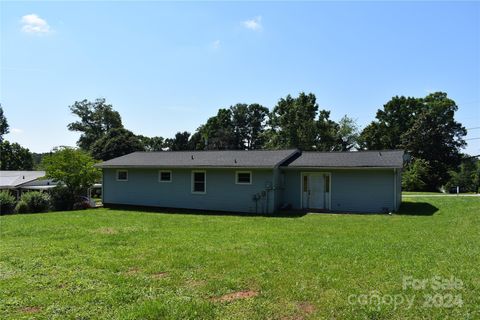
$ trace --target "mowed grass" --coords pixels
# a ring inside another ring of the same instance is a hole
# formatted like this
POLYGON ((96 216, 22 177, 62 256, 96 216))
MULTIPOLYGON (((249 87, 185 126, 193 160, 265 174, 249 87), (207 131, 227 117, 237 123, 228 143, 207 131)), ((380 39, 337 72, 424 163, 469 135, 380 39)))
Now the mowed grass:
POLYGON ((401 215, 310 214, 300 217, 281 218, 158 213, 101 209, 28 215, 0 216, 0 319, 255 319, 399 319, 412 318, 435 319, 480 319, 480 198, 425 197, 406 200, 401 215), (428 279, 435 276, 461 279, 461 288, 436 291, 429 287, 423 290, 402 289, 402 279, 409 276, 418 279, 428 279), (425 305, 425 295, 460 295, 464 305, 450 304, 425 305), (383 303, 360 303, 355 297, 374 294, 384 298, 383 303), (389 297, 407 296, 415 299, 411 307, 405 303, 394 306, 389 297))

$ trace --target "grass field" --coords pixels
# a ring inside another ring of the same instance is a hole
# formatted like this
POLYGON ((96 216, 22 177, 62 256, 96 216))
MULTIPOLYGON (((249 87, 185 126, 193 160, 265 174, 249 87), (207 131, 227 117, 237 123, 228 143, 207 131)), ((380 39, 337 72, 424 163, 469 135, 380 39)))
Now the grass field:
POLYGON ((399 215, 308 214, 304 216, 280 218, 175 214, 99 209, 94 210, 0 217, 0 318, 49 319, 277 319, 397 319, 413 318, 434 319, 480 319, 480 198, 425 197, 408 199, 399 215), (457 281, 457 287, 435 290, 429 285, 422 289, 402 288, 403 279, 430 279, 436 276, 442 281, 454 277, 457 281))

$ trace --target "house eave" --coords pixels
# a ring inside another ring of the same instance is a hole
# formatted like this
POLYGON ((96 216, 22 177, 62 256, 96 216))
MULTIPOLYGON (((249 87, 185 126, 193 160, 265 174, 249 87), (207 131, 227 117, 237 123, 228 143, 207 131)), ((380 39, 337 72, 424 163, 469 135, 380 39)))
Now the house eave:
POLYGON ((288 167, 281 167, 282 169, 289 170, 333 170, 331 169, 340 170, 351 170, 353 169, 366 170, 391 169, 402 169, 402 167, 392 166, 342 166, 344 167, 338 166, 296 166, 292 167, 290 166, 288 167))
POLYGON ((164 169, 168 168, 171 169, 273 169, 275 166, 183 166, 155 165, 108 165, 104 166, 96 165, 94 166, 101 169, 164 169))

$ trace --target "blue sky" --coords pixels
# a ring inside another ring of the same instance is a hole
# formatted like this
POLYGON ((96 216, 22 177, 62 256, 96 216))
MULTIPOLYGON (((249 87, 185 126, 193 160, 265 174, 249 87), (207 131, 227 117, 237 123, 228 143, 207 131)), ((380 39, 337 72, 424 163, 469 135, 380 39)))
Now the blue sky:
MULTIPOLYGON (((58 145, 74 145, 80 134, 67 131, 66 125, 74 119, 67 107, 77 100, 104 97, 121 113, 125 126, 137 134, 168 137, 181 130, 193 131, 220 108, 240 102, 260 103, 272 109, 279 98, 302 91, 315 93, 320 107, 330 109, 334 121, 346 114, 356 119, 362 127, 372 121, 377 110, 394 95, 424 96, 433 91, 445 91, 460 106, 456 118, 468 128, 480 127, 480 3, 416 2, 365 2, 246 3, 76 2, 0 2, 0 69, 0 99, 12 130, 6 138, 19 143, 36 152, 45 152, 58 145)), ((466 152, 480 155, 480 140, 470 140, 466 152)), ((480 129, 472 129, 467 138, 480 137, 480 129)))

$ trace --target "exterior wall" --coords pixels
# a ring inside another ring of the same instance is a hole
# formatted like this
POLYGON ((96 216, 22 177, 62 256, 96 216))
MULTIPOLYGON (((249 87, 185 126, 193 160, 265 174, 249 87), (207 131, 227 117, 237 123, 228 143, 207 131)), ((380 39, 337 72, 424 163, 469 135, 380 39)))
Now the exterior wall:
POLYGON ((401 173, 394 174, 393 169, 341 169, 333 170, 323 169, 319 170, 309 169, 289 169, 284 170, 285 176, 285 187, 283 191, 282 204, 291 204, 293 209, 301 209, 301 172, 331 172, 331 210, 343 212, 369 212, 396 211, 401 201, 401 186, 395 190, 395 183, 401 183, 401 173), (395 208, 395 197, 397 197, 397 202, 395 208))
POLYGON ((400 207, 402 200, 402 169, 396 169, 396 173, 397 177, 396 179, 397 187, 396 192, 397 190, 397 206, 396 211, 398 211, 400 207))
POLYGON ((282 184, 281 177, 282 179, 282 174, 279 168, 275 168, 273 171, 273 187, 274 203, 273 201, 274 211, 278 210, 281 204, 282 198, 282 184))
POLYGON ((206 169, 206 194, 195 194, 191 192, 191 171, 197 169, 167 169, 172 171, 172 182, 158 182, 159 169, 128 169, 128 181, 117 181, 116 176, 117 169, 103 169, 103 201, 107 204, 119 204, 178 208, 227 211, 260 213, 273 212, 275 203, 274 191, 270 189, 273 185, 273 174, 272 169, 267 170, 247 169, 239 171, 252 171, 252 185, 241 185, 235 183, 235 169, 206 169), (253 196, 266 190, 269 184, 270 190, 257 203, 253 200, 253 196))

